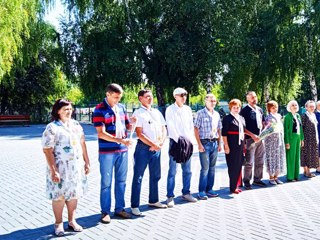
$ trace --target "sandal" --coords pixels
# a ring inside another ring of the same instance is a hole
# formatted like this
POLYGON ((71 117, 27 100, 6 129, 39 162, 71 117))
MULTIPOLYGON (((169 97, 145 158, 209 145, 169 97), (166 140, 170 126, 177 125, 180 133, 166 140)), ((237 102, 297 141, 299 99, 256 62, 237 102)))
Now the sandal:
POLYGON ((312 178, 313 177, 311 173, 308 174, 304 173, 304 176, 308 178, 312 178))
POLYGON ((54 224, 55 235, 58 236, 63 236, 65 234, 64 231, 63 222, 56 224, 54 224))
POLYGON ((70 231, 77 232, 81 232, 83 231, 83 227, 76 223, 75 224, 71 222, 68 223, 68 228, 70 231), (72 225, 69 224, 71 223, 72 225))

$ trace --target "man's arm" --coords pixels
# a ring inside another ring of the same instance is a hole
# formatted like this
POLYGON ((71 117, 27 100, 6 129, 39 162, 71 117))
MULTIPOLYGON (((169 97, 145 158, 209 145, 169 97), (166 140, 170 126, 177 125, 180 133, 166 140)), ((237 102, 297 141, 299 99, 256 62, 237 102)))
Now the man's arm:
POLYGON ((254 134, 245 128, 244 131, 245 134, 251 137, 254 141, 254 142, 258 142, 260 140, 259 137, 254 134))
POLYGON ((218 143, 218 152, 222 151, 221 150, 221 132, 220 127, 217 131, 218 135, 218 141, 217 139, 218 143))
POLYGON ((98 138, 101 139, 111 142, 121 143, 129 147, 130 143, 129 139, 115 138, 117 137, 113 136, 105 131, 105 127, 103 126, 99 126, 95 127, 98 134, 98 138))
POLYGON ((179 136, 175 128, 175 125, 174 114, 170 106, 167 109, 165 114, 166 118, 166 122, 168 131, 168 134, 172 137, 175 142, 178 142, 178 138, 179 136))
POLYGON ((137 127, 136 130, 137 137, 144 143, 149 146, 152 147, 157 148, 161 149, 160 148, 159 144, 153 141, 143 133, 143 128, 141 127, 137 127))
POLYGON ((194 133, 198 146, 199 153, 200 152, 204 152, 205 150, 200 140, 199 131, 200 130, 196 127, 194 127, 194 133))

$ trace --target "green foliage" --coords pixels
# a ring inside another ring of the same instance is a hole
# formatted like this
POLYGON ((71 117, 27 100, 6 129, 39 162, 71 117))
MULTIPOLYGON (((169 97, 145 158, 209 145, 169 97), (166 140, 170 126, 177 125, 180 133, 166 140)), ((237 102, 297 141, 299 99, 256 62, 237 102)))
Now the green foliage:
MULTIPOLYGON (((189 101, 190 104, 204 104, 205 100, 205 95, 206 97, 207 92, 206 88, 202 85, 199 86, 198 94, 196 95, 191 95, 189 101)), ((220 97, 221 99, 222 93, 222 86, 219 84, 214 84, 214 85, 211 89, 211 93, 215 95, 218 101, 219 101, 220 97)))
POLYGON ((121 102, 127 103, 138 104, 139 104, 138 96, 138 92, 144 87, 140 87, 139 85, 135 86, 125 86, 124 89, 124 93, 121 102))
POLYGON ((138 70, 141 65, 135 57, 135 50, 128 41, 128 35, 125 20, 125 13, 123 7, 113 2, 100 2, 95 5, 90 18, 80 19, 76 22, 67 22, 63 23, 63 36, 62 40, 65 51, 65 59, 67 63, 67 73, 69 77, 80 77, 80 85, 85 95, 92 101, 99 101, 105 94, 105 89, 108 84, 112 82, 116 82, 122 85, 132 86, 141 82, 141 72, 138 70))
POLYGON ((64 1, 70 11, 71 17, 61 23, 63 31, 61 36, 50 26, 41 21, 43 11, 53 0, 0 0, 0 95, 1 113, 14 112, 31 112, 39 116, 48 109, 56 98, 67 97, 77 104, 87 102, 100 101, 105 95, 105 87, 112 82, 116 82, 123 86, 125 91, 123 101, 134 104, 139 102, 136 95, 141 88, 150 87, 156 96, 155 101, 161 106, 173 101, 172 90, 176 87, 185 87, 190 94, 189 103, 203 103, 206 92, 207 75, 220 76, 213 79, 213 93, 220 99, 228 100, 235 97, 244 100, 247 90, 256 91, 262 103, 272 98, 282 105, 295 98, 302 101, 316 96, 316 87, 320 87, 319 77, 320 51, 319 33, 320 25, 320 3, 315 0, 274 0, 270 1, 256 0, 190 0, 180 1, 158 0, 126 0, 122 1, 106 0, 68 0, 64 1))
POLYGON ((39 0, 0 0, 0 83, 6 73, 9 73, 11 69, 14 64, 15 59, 22 59, 23 55, 19 50, 23 45, 24 39, 30 38, 30 32, 29 28, 28 23, 35 20, 37 13, 39 9, 39 0))
POLYGON ((109 82, 117 82, 123 85, 135 85, 144 82, 142 78, 143 74, 147 77, 147 84, 155 87, 158 100, 160 105, 172 98, 171 94, 165 94, 166 91, 172 92, 173 88, 181 86, 196 94, 198 90, 197 84, 204 72, 203 68, 210 57, 210 50, 212 46, 212 29, 210 21, 212 2, 208 0, 191 0, 174 2, 166 0, 156 1, 133 1, 95 1, 94 6, 84 1, 76 2, 79 10, 79 17, 75 23, 64 23, 64 42, 66 57, 71 74, 79 74, 82 87, 87 97, 95 99, 97 94, 101 95, 102 91, 109 82), (79 47, 73 47, 72 42, 76 42, 79 47), (90 13, 83 17, 84 12, 90 13), (78 30, 70 35, 74 29, 78 30), (78 56, 75 63, 74 56, 78 56))
POLYGON ((24 113, 33 114, 33 121, 42 121, 42 118, 51 107, 53 102, 58 98, 66 95, 67 87, 67 82, 63 73, 60 69, 62 58, 61 49, 58 42, 59 38, 53 27, 40 21, 29 25, 30 33, 30 37, 24 40, 24 44, 20 51, 23 53, 23 59, 16 58, 10 73, 6 74, 4 79, 1 83, 0 88, 0 95, 1 113, 24 113))
POLYGON ((55 70, 54 68, 54 77, 55 78, 51 79, 52 83, 52 91, 46 93, 48 94, 47 98, 49 102, 54 103, 57 99, 62 98, 69 98, 67 97, 68 87, 68 83, 62 71, 56 68, 55 70))
MULTIPOLYGON (((245 93, 249 90, 253 90, 257 92, 260 97, 261 102, 271 99, 284 103, 305 93, 305 91, 309 91, 310 87, 307 87, 300 91, 301 81, 309 81, 306 77, 311 70, 316 71, 308 59, 308 46, 305 44, 307 39, 306 26, 302 21, 298 22, 295 20, 301 18, 301 12, 307 13, 307 7, 302 3, 317 1, 287 1, 276 0, 272 1, 231 1, 218 1, 217 4, 220 8, 216 11, 225 13, 221 17, 217 22, 217 28, 220 24, 226 31, 222 29, 218 31, 220 35, 218 42, 224 46, 217 53, 220 59, 227 65, 229 70, 224 76, 222 84, 225 97, 230 96, 245 100, 245 93)), ((318 40, 318 38, 314 31, 320 27, 311 24, 311 36, 318 40)), ((313 41, 313 46, 315 50, 320 46, 313 41)), ((315 56, 319 56, 318 51, 312 51, 315 56)), ((319 17, 315 17, 312 21, 319 19, 319 17)), ((316 62, 313 57, 312 62, 316 62)), ((312 8, 316 9, 315 4, 312 8)))
POLYGON ((70 100, 73 104, 80 104, 84 101, 85 97, 83 93, 79 87, 74 85, 71 85, 71 89, 70 87, 66 94, 66 98, 70 100))

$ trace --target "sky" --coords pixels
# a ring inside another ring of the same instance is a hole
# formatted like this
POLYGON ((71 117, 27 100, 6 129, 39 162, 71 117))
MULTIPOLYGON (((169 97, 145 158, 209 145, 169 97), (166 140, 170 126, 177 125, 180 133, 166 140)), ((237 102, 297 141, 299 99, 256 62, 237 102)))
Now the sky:
POLYGON ((55 2, 53 6, 48 11, 45 15, 44 19, 45 21, 50 23, 54 26, 58 32, 60 30, 59 23, 59 19, 60 17, 65 15, 64 7, 61 2, 61 0, 57 0, 53 1, 55 2))

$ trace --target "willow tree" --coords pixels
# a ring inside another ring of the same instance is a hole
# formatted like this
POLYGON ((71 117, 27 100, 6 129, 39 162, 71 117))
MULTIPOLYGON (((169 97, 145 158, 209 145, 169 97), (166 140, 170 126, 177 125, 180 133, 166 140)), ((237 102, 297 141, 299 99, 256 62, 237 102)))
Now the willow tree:
POLYGON ((299 29, 294 23, 295 17, 301 9, 298 1, 287 1, 275 0, 273 1, 221 1, 219 11, 224 13, 221 20, 227 27, 227 32, 223 28, 219 31, 221 38, 220 42, 225 46, 219 55, 227 65, 229 70, 224 79, 223 84, 225 92, 230 96, 239 97, 245 100, 245 92, 249 90, 256 90, 262 103, 270 99, 274 99, 283 103, 298 95, 302 78, 301 77, 301 71, 299 51, 301 44, 299 29))
POLYGON ((28 23, 36 19, 37 13, 39 13, 40 5, 39 0, 18 0, 12 1, 4 0, 0 0, 0 83, 6 73, 10 72, 15 59, 20 59, 20 60, 24 57, 19 50, 23 45, 23 41, 30 36, 30 32, 28 23))
POLYGON ((1 84, 0 91, 0 113, 12 113, 17 112, 21 114, 25 113, 32 114, 34 118, 33 120, 40 121, 47 108, 51 107, 53 102, 59 97, 63 97, 66 93, 67 89, 67 83, 63 76, 62 67, 62 54, 59 42, 59 36, 53 27, 40 20, 30 26, 30 38, 24 40, 23 45, 20 49, 21 53, 27 60, 21 62, 20 58, 15 58, 10 72, 4 75, 4 80, 1 84))
POLYGON ((307 87, 306 90, 305 98, 317 100, 318 98, 318 93, 317 88, 320 84, 319 78, 320 72, 318 67, 320 58, 320 2, 313 0, 304 0, 300 2, 299 13, 295 17, 295 23, 297 31, 299 38, 299 48, 297 49, 299 56, 300 61, 301 73, 303 80, 309 84, 303 84, 307 87))

